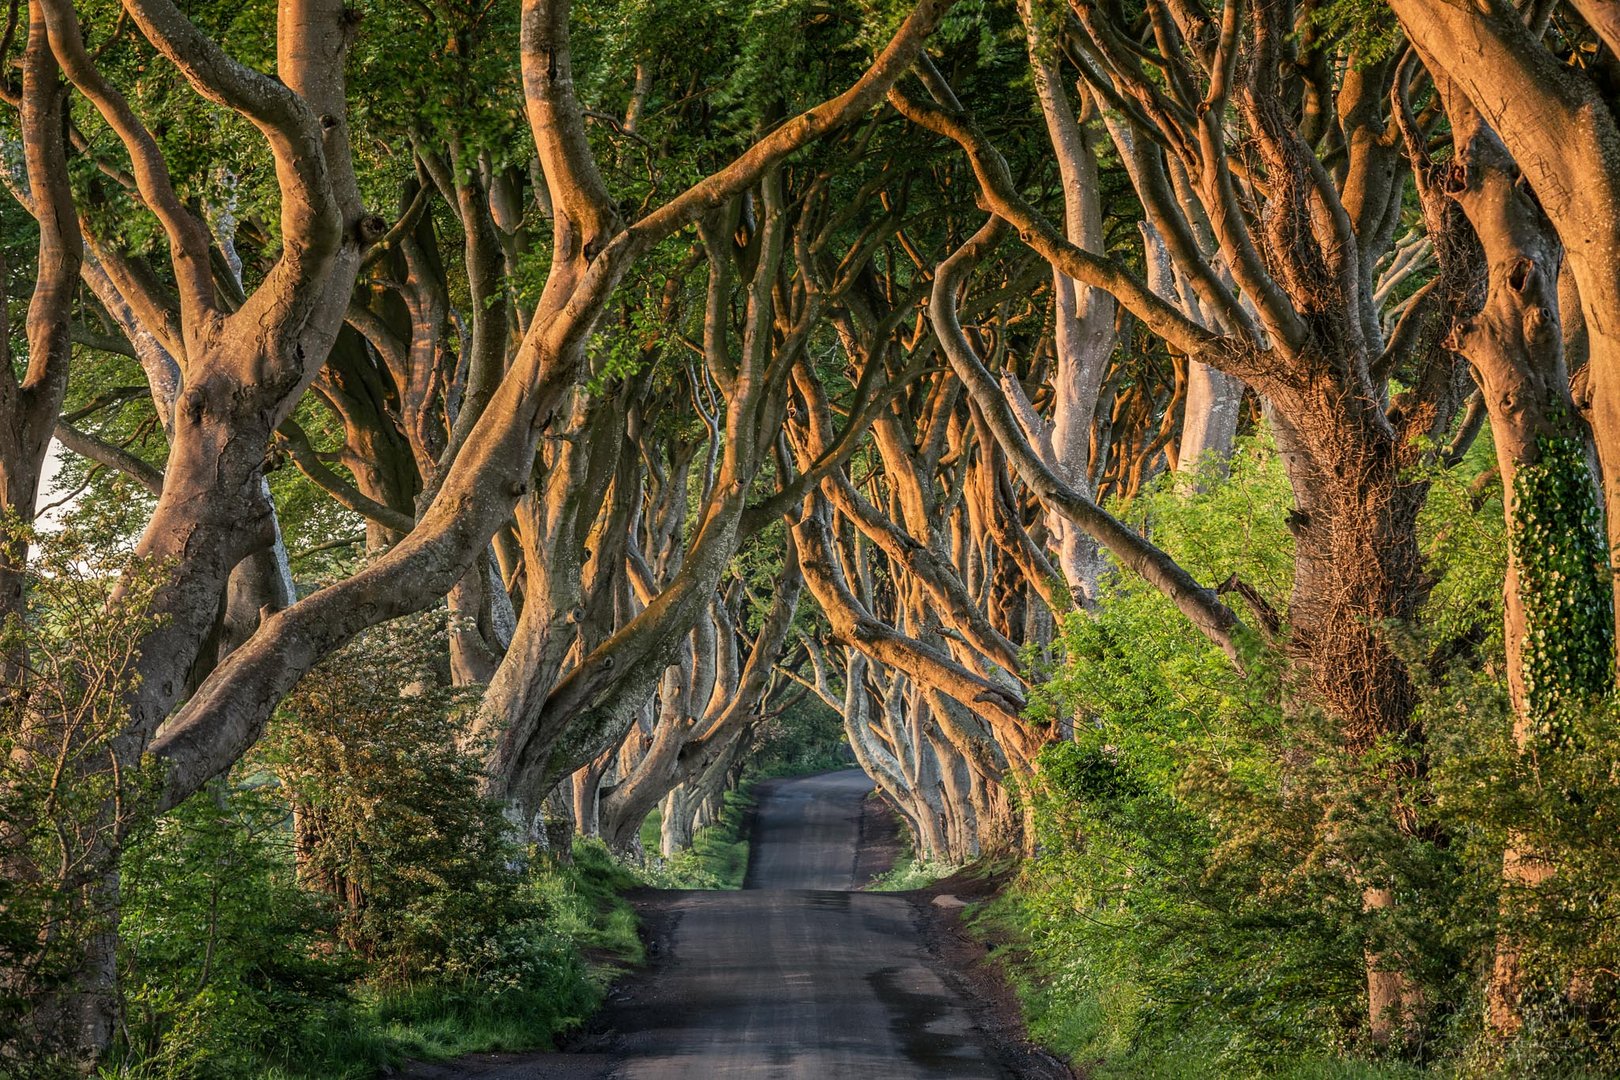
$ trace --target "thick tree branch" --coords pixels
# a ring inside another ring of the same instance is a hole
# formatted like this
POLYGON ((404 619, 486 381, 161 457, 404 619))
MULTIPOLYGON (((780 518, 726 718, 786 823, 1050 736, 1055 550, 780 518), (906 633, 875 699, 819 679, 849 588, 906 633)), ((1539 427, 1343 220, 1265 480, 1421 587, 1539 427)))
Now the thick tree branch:
POLYGON ((63 421, 57 421, 53 432, 55 439, 71 452, 128 476, 154 495, 161 495, 163 486, 163 472, 127 450, 82 431, 63 421))
POLYGON ((1237 663, 1240 655, 1234 634, 1240 625, 1235 616, 1212 591, 1198 584, 1178 563, 1058 478, 1033 452, 993 376, 986 370, 966 338, 956 315, 956 293, 976 264, 999 244, 1006 228, 999 218, 992 217, 974 236, 938 268, 929 313, 933 328, 951 365, 979 406, 998 442, 1023 481, 1041 501, 1095 537, 1125 565, 1164 593, 1193 624, 1237 663))
POLYGON ((955 141, 966 153, 991 210, 1015 229, 1021 240, 1070 277, 1111 294, 1158 335, 1183 352, 1240 377, 1251 375, 1240 351, 1231 348, 1219 337, 1190 319, 1154 293, 1146 284, 1111 260, 1084 250, 1071 242, 1019 194, 1006 161, 965 115, 925 100, 897 85, 888 92, 890 101, 900 113, 926 129, 955 141))

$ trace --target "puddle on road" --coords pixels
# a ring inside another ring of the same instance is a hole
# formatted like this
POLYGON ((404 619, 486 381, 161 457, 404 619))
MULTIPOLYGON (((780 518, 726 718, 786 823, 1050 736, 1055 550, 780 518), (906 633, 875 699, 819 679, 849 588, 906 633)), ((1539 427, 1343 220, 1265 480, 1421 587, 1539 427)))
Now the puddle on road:
POLYGON ((890 1032, 899 1040, 907 1060, 939 1076, 982 1077, 987 1064, 963 1033, 933 1031, 930 1025, 944 1018, 948 1011, 937 996, 909 988, 900 981, 900 968, 888 967, 868 973, 866 980, 889 1011, 890 1032))

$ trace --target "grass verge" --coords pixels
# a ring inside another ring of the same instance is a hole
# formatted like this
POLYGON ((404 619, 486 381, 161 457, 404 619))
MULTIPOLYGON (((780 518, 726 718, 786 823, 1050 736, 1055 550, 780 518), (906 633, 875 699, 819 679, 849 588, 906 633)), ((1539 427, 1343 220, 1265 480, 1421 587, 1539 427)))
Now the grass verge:
POLYGON ((962 867, 947 862, 919 859, 914 851, 907 847, 902 852, 892 867, 864 887, 866 891, 883 892, 901 892, 925 888, 959 871, 962 867))
POLYGON ((644 849, 649 853, 647 867, 641 872, 647 883, 657 888, 701 890, 739 890, 746 876, 750 850, 749 823, 757 801, 752 793, 755 782, 746 782, 737 789, 725 792, 719 820, 695 834, 692 847, 664 859, 654 855, 659 849, 661 824, 659 811, 655 808, 642 825, 641 838, 644 849))
POLYGON ((1410 1065, 1302 1053, 1294 1057, 1269 1057, 1251 1071, 1212 1070, 1211 1061, 1229 1059, 1232 1046, 1246 1037, 1239 1027, 1212 1013, 1173 1032, 1157 1031, 1134 1023, 1153 988, 1123 980, 1095 978, 1091 959, 1069 939, 1067 948, 1048 948, 1053 932, 1016 879, 998 895, 964 911, 964 926, 990 949, 1017 994, 1030 1038, 1074 1067, 1089 1080, 1198 1080, 1218 1074, 1224 1077, 1275 1077, 1287 1080, 1407 1080, 1435 1074, 1410 1065))
POLYGON ((645 960, 636 914, 623 894, 644 882, 596 840, 577 840, 570 864, 542 863, 533 869, 526 887, 533 890, 544 911, 541 934, 502 947, 522 952, 521 969, 498 982, 374 992, 362 986, 343 996, 282 1017, 279 1030, 259 1041, 252 1058, 217 1052, 210 1032, 170 1031, 152 1053, 131 1054, 102 1068, 104 1080, 189 1080, 229 1075, 264 1080, 369 1080, 410 1060, 443 1061, 476 1052, 551 1049, 559 1038, 586 1021, 600 1005, 611 982, 627 968, 645 960))

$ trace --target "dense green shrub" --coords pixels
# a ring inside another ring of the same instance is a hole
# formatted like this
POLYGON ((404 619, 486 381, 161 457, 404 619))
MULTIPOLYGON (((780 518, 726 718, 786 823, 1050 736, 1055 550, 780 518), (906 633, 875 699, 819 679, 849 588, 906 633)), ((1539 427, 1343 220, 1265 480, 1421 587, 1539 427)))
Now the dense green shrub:
POLYGON ((431 623, 371 633, 312 674, 289 698, 262 747, 234 772, 137 834, 125 855, 121 970, 127 1021, 113 1075, 170 1080, 221 1077, 368 1077, 406 1057, 445 1057, 472 1050, 541 1046, 594 1011, 604 991, 606 962, 635 961, 641 953, 633 913, 618 895, 637 880, 594 845, 584 844, 566 866, 515 846, 500 807, 479 794, 477 760, 459 747, 463 729, 457 695, 439 689, 425 657, 441 655, 445 644, 431 623))
POLYGON ((281 780, 293 809, 298 871, 303 884, 332 898, 341 944, 364 959, 373 985, 404 988, 428 984, 519 984, 528 977, 527 966, 544 961, 525 952, 540 910, 522 887, 523 852, 513 846, 500 805, 480 795, 481 762, 460 747, 466 735, 461 695, 438 684, 428 659, 444 653, 443 635, 429 622, 413 622, 366 635, 310 674, 289 697, 264 744, 262 763, 281 780))
MULTIPOLYGON (((1399 794, 1409 819, 1398 825, 1388 808, 1388 745, 1358 756, 1346 750, 1329 720, 1290 700, 1278 643, 1256 643, 1242 676, 1155 592, 1125 574, 1112 580, 1106 602, 1064 623, 1061 661, 1036 705, 1037 717, 1074 716, 1075 739, 1048 748, 1030 790, 1039 842, 1012 892, 980 917, 1008 941, 1038 1035, 1105 1075, 1325 1075, 1371 1057, 1466 1074, 1536 1075, 1615 1068, 1606 1020, 1616 1014, 1615 894, 1620 890, 1619 741, 1612 711, 1593 710, 1566 747, 1522 757, 1512 744, 1501 644, 1502 523, 1499 487, 1479 467, 1439 477, 1423 527, 1435 591, 1418 625, 1387 627, 1421 684, 1425 757, 1399 794), (1519 1041, 1503 1046, 1483 1034, 1483 988, 1500 931, 1523 940, 1532 985, 1541 988, 1519 1041), (1362 1043, 1367 952, 1389 956, 1423 991, 1421 1026, 1387 1049, 1362 1043), (1510 833, 1559 856, 1555 879, 1530 897, 1502 897, 1502 853, 1510 833), (1394 909, 1366 913, 1357 882, 1367 875, 1395 883, 1394 909)), ((1271 448, 1257 441, 1243 446, 1227 479, 1207 478, 1198 490, 1161 483, 1127 510, 1203 581, 1241 578, 1278 610, 1288 601, 1291 545, 1284 519, 1292 500, 1271 448)))
POLYGON ((331 919, 316 897, 298 888, 293 871, 288 807, 273 785, 218 782, 136 835, 124 854, 121 956, 125 1051, 132 1075, 171 1077, 218 1075, 248 1070, 261 1055, 292 1051, 287 1038, 347 997, 346 982, 360 974, 360 968, 330 946, 331 919))
POLYGON ((25 589, 26 609, 0 624, 0 1077, 53 1075, 62 1033, 52 1011, 74 988, 88 948, 110 924, 120 835, 151 817, 151 774, 128 759, 117 739, 127 721, 126 693, 136 684, 136 644, 153 626, 148 604, 157 576, 122 552, 95 551, 73 534, 41 538, 9 521, 0 520, 0 540, 35 545, 25 589), (120 574, 124 581, 124 603, 111 607, 108 602, 120 574))

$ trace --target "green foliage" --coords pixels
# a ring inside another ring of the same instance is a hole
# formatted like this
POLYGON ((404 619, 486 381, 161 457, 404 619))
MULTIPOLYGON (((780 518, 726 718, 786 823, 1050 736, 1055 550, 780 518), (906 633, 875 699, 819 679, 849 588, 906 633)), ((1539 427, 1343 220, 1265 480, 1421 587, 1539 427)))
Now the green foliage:
MULTIPOLYGON (((1034 963, 1077 1003, 1063 1023, 1070 1053, 1120 1062, 1121 1070, 1149 1069, 1155 1061, 1202 1061, 1223 1074, 1259 1069, 1274 1054, 1332 1053, 1346 1034, 1361 977, 1360 905, 1324 851, 1322 790, 1332 782, 1312 750, 1310 717, 1285 725, 1274 658, 1257 654, 1241 677, 1215 646, 1187 628, 1168 601, 1133 577, 1119 576, 1095 613, 1070 615, 1063 627, 1064 662, 1040 695, 1040 716, 1075 715, 1075 740, 1048 748, 1031 791, 1038 827, 1037 855, 1024 868, 1019 917, 1029 925, 1034 963)), ((1279 461, 1265 442, 1248 442, 1234 458, 1229 479, 1203 476, 1200 490, 1179 491, 1166 481, 1132 507, 1159 542, 1205 581, 1238 574, 1272 604, 1284 604, 1291 584, 1290 541, 1283 517, 1291 501, 1279 461)))
POLYGON ((1513 479, 1512 524, 1508 535, 1519 578, 1518 589, 1526 630, 1521 659, 1528 721, 1539 739, 1556 744, 1569 737, 1561 730, 1563 714, 1607 692, 1613 682, 1614 636, 1613 605, 1601 512, 1597 505, 1585 448, 1580 439, 1539 437, 1537 461, 1520 466, 1513 479))
MULTIPOLYGON (((1420 531, 1436 587, 1417 625, 1392 628, 1422 695, 1415 720, 1426 737, 1425 769, 1402 790, 1413 818, 1397 828, 1376 778, 1387 774, 1386 748, 1362 757, 1345 752, 1331 721, 1293 703, 1277 657, 1258 650, 1241 676, 1152 589, 1121 575, 1095 612, 1070 616, 1062 630, 1063 661, 1037 700, 1037 716, 1074 716, 1075 738, 1047 749, 1026 796, 1033 806, 1038 846, 1012 891, 977 915, 981 931, 1002 942, 1037 1036, 1103 1076, 1609 1075, 1618 1065, 1605 1022, 1620 998, 1609 972, 1620 969, 1613 897, 1620 891, 1615 762, 1620 760, 1620 727, 1609 705, 1559 706, 1571 736, 1533 756, 1517 752, 1503 677, 1501 586, 1506 532, 1485 442, 1458 469, 1438 472, 1420 531), (1385 955, 1423 991, 1422 1039, 1385 1052, 1364 1042, 1366 953, 1385 955), (1523 1036, 1504 1044, 1483 1032, 1483 987, 1501 934, 1520 942, 1530 993, 1523 1036), (1557 854, 1557 872, 1542 886, 1503 892, 1502 853, 1509 846, 1557 854), (1397 902, 1389 911, 1364 911, 1358 874, 1392 882, 1397 902)), ((1280 609, 1292 588, 1286 515, 1292 500, 1278 461, 1263 441, 1244 445, 1227 479, 1153 490, 1126 511, 1203 581, 1237 574, 1280 609)), ((1590 559, 1590 517, 1558 480, 1537 481, 1541 506, 1575 507, 1562 547, 1590 559)))
POLYGON ((1433 586, 1422 613, 1422 642, 1412 642, 1411 670, 1421 679, 1430 670, 1444 677, 1456 676, 1447 666, 1466 656, 1497 657, 1503 655, 1503 581, 1506 568, 1507 550, 1500 479, 1496 471, 1494 450, 1488 429, 1481 435, 1459 467, 1429 471, 1430 494, 1418 523, 1433 586))
POLYGON ((523 981, 523 948, 539 913, 521 891, 520 852, 512 849, 501 807, 480 795, 481 763, 458 745, 466 737, 461 695, 438 686, 429 660, 448 649, 443 634, 433 623, 418 621, 371 632, 316 669, 290 695, 264 745, 264 763, 281 778, 296 814, 301 873, 306 882, 338 900, 338 934, 345 946, 366 959, 374 985, 406 988, 426 982, 501 985, 523 981))
POLYGON ((218 784, 180 808, 142 838, 126 862, 123 973, 129 1010, 128 1040, 108 1069, 108 1076, 151 1078, 368 1078, 409 1058, 439 1060, 478 1050, 539 1048, 595 1011, 614 972, 643 958, 634 913, 619 894, 640 882, 597 843, 581 842, 567 865, 539 859, 521 876, 520 891, 539 916, 505 940, 523 968, 502 980, 420 980, 409 986, 377 983, 363 959, 345 950, 335 933, 330 898, 298 886, 287 820, 290 812, 277 785, 218 784))
POLYGON ((634 871, 615 858, 602 841, 592 838, 575 837, 569 863, 550 866, 533 878, 534 889, 548 910, 548 924, 560 934, 590 950, 597 959, 610 962, 601 972, 616 964, 639 964, 645 957, 634 913, 621 894, 644 884, 634 871))
POLYGON ((444 652, 442 629, 428 621, 372 631, 311 674, 289 698, 263 748, 236 771, 138 834, 125 859, 121 968, 128 1018, 113 1075, 174 1080, 219 1077, 369 1077, 407 1057, 444 1058, 473 1050, 539 1047, 595 1011, 612 970, 642 958, 634 914, 618 894, 638 881, 596 845, 583 844, 567 863, 535 857, 512 843, 500 807, 479 794, 477 760, 457 747, 465 734, 460 699, 437 685, 431 660, 444 652))
POLYGON ((172 1077, 217 1075, 251 1069, 260 1054, 292 1051, 285 1036, 320 1017, 357 971, 346 958, 327 947, 331 921, 318 898, 298 888, 293 871, 288 808, 273 784, 242 785, 218 781, 133 839, 121 864, 124 886, 121 939, 126 1052, 133 1075, 172 1077))
POLYGON ((1307 13, 1307 24, 1318 42, 1332 43, 1333 47, 1346 50, 1357 67, 1365 67, 1390 59, 1404 44, 1404 38, 1397 20, 1387 4, 1377 0, 1329 0, 1307 13))
MULTIPOLYGON (((54 1051, 51 1032, 19 1032, 20 1023, 36 1005, 70 989, 88 943, 107 927, 110 897, 104 883, 117 864, 119 836, 150 816, 152 778, 119 739, 128 722, 127 694, 138 684, 136 644, 155 626, 149 605, 161 575, 126 557, 102 557, 71 536, 46 537, 21 574, 25 607, 0 626, 0 972, 0 1077, 10 1065, 10 1052, 41 1058, 54 1051), (119 603, 109 603, 121 573, 125 591, 119 603)), ((0 522, 0 541, 8 558, 18 558, 40 539, 13 523, 0 522)))
POLYGON ((1452 683, 1449 694, 1431 700, 1423 715, 1434 731, 1433 819, 1444 824, 1460 878, 1452 909, 1432 913, 1455 953, 1472 958, 1475 977, 1457 988, 1456 1058, 1476 1072, 1508 1076, 1614 1075, 1620 1068, 1620 1052, 1608 1020, 1620 1002, 1620 933, 1620 798, 1614 780, 1620 756, 1620 716, 1612 700, 1560 715, 1567 740, 1536 755, 1522 754, 1512 738, 1512 712, 1503 686, 1486 676, 1452 683), (1525 1027, 1520 1037, 1505 1043, 1479 1034, 1478 1020, 1483 1011, 1481 981, 1498 940, 1505 935, 1518 943, 1526 993, 1522 1008, 1525 1027), (1511 846, 1523 852, 1551 854, 1555 873, 1534 887, 1503 881, 1502 852, 1511 846))
POLYGON ((908 850, 903 853, 890 870, 879 876, 864 888, 870 891, 885 892, 901 892, 924 888, 957 872, 961 868, 949 863, 917 858, 916 852, 908 850))

